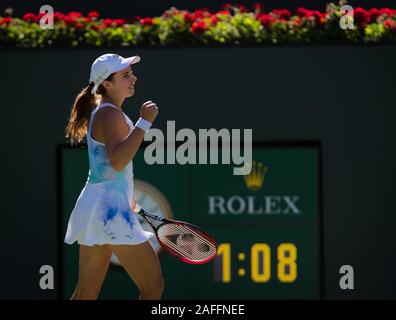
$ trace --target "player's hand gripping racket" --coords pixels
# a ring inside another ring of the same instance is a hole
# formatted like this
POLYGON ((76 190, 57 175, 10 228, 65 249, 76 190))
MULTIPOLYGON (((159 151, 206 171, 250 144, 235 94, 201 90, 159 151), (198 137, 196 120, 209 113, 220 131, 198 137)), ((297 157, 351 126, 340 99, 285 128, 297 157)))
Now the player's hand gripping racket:
POLYGON ((158 241, 163 249, 183 262, 191 264, 202 264, 210 261, 217 255, 217 245, 213 237, 196 226, 185 222, 168 219, 161 216, 154 215, 147 212, 136 203, 135 211, 145 219, 154 231, 158 241), (153 223, 153 221, 160 222, 156 227, 153 223))

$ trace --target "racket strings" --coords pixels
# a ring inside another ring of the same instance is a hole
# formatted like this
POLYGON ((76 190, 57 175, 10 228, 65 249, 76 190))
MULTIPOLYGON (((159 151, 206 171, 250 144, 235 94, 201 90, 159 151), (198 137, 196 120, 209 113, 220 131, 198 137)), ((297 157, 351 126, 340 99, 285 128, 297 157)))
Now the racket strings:
POLYGON ((170 223, 161 226, 158 230, 158 236, 161 241, 180 255, 193 261, 203 261, 213 256, 216 252, 216 245, 203 236, 196 230, 187 226, 170 223))
POLYGON ((169 247, 175 251, 181 256, 189 259, 189 260, 198 262, 199 261, 203 261, 209 258, 210 257, 214 254, 214 250, 207 249, 207 245, 205 245, 205 248, 198 251, 197 251, 196 247, 198 246, 189 244, 185 245, 180 243, 176 244, 172 242, 165 239, 162 241, 169 247))

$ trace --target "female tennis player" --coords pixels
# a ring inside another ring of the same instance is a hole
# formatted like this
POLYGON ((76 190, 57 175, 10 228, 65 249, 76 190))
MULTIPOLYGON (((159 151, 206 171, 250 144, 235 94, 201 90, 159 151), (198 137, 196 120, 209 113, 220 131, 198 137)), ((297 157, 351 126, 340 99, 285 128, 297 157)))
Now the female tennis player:
POLYGON ((133 159, 148 130, 158 114, 158 108, 154 102, 148 100, 140 107, 140 116, 135 125, 121 109, 125 98, 133 96, 137 79, 130 66, 140 61, 140 56, 124 58, 116 54, 103 54, 92 63, 89 85, 78 94, 74 102, 66 130, 66 136, 73 143, 82 141, 86 135, 89 160, 89 169, 87 182, 78 198, 69 220, 65 240, 69 244, 76 242, 80 245, 79 268, 79 279, 71 299, 97 299, 107 271, 113 251, 140 291, 139 299, 152 300, 161 298, 164 286, 159 259, 149 241, 153 234, 143 230, 133 210, 136 205, 133 181, 133 159))

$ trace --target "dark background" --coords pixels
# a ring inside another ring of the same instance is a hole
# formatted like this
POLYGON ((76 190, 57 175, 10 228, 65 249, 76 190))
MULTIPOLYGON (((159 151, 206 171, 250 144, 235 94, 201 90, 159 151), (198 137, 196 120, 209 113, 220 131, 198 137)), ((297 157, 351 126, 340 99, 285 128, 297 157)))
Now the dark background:
MULTIPOLYGON (((396 222, 393 196, 396 158, 394 144, 396 130, 394 124, 396 113, 394 106, 395 60, 396 48, 388 46, 363 47, 351 46, 295 47, 294 46, 254 48, 220 48, 115 50, 122 55, 140 54, 143 61, 134 67, 137 76, 136 95, 124 103, 124 111, 136 121, 140 104, 147 100, 156 101, 161 111, 154 126, 165 129, 167 120, 176 120, 176 130, 183 128, 253 128, 254 141, 320 140, 323 148, 323 180, 325 272, 325 299, 396 299, 394 264, 396 244, 394 232, 396 222), (339 267, 345 264, 353 265, 355 272, 355 289, 350 291, 339 290, 339 267)), ((39 288, 40 265, 51 264, 57 270, 57 206, 56 145, 65 142, 64 131, 74 97, 87 82, 91 63, 99 55, 112 50, 7 50, 0 53, 2 108, 1 133, 3 137, 1 165, 3 169, 2 202, 2 230, 0 238, 3 245, 2 252, 0 298, 15 299, 56 299, 56 290, 44 291, 39 288)))

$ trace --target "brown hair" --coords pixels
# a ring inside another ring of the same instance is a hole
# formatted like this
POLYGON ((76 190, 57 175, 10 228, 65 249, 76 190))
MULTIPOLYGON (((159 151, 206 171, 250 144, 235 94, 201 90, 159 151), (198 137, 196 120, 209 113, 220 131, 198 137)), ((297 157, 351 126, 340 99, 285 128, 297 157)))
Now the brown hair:
MULTIPOLYGON (((80 143, 86 135, 88 130, 88 122, 90 115, 92 111, 96 105, 96 101, 98 97, 96 94, 92 94, 91 91, 94 86, 92 81, 88 86, 83 89, 76 97, 72 107, 69 120, 67 126, 65 130, 66 138, 69 138, 72 145, 75 143, 80 143)), ((100 95, 105 94, 105 89, 101 83, 96 91, 100 95)), ((111 81, 113 77, 113 73, 105 80, 111 81)))

